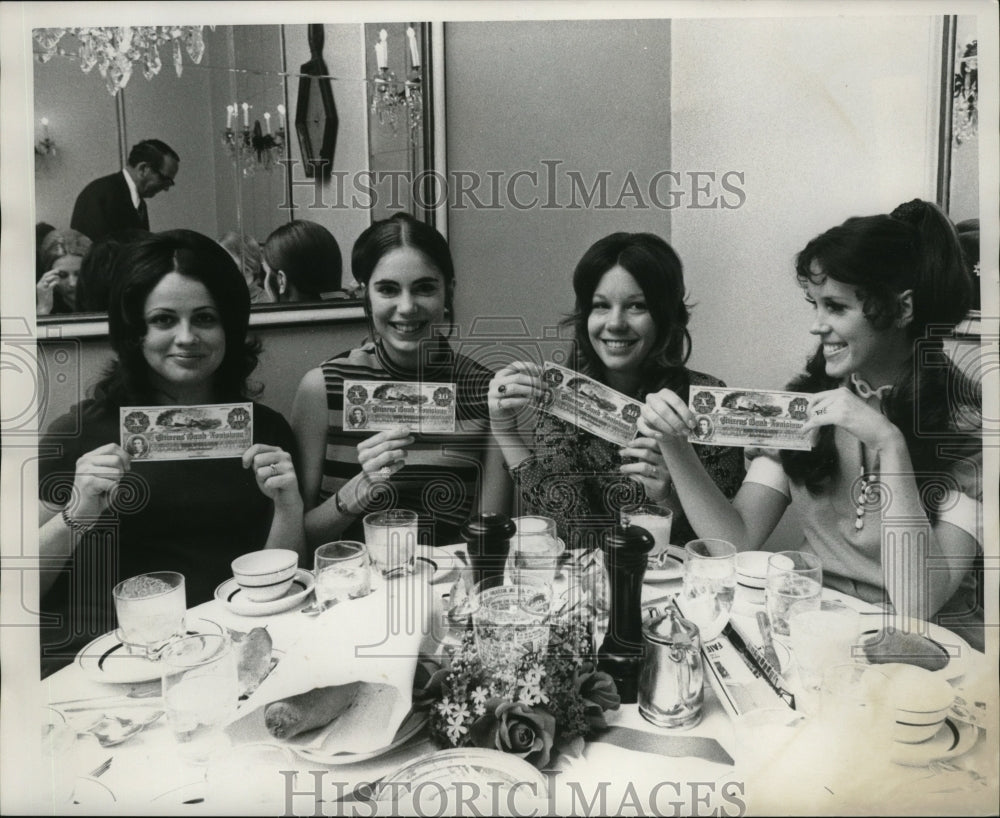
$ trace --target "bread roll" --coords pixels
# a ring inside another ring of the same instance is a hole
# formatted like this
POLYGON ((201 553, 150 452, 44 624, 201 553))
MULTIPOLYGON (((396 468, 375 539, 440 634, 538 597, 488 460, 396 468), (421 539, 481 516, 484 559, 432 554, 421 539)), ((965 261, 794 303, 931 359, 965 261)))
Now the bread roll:
POLYGON ((946 667, 949 661, 949 657, 942 647, 935 642, 919 634, 901 631, 894 628, 887 628, 878 632, 864 644, 864 653, 871 664, 896 663, 912 665, 934 671, 946 667))
POLYGON ((288 739, 304 732, 326 726, 337 718, 353 704, 360 687, 360 681, 348 684, 314 689, 267 705, 264 715, 265 725, 272 736, 279 739, 288 739))

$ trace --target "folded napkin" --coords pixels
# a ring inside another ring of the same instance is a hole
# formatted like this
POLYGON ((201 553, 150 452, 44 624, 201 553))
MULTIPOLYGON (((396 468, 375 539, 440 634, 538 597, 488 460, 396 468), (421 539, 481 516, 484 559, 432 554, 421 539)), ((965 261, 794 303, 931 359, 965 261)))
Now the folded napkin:
POLYGON ((413 681, 421 642, 428 630, 432 598, 417 574, 386 583, 367 597, 338 604, 314 618, 302 617, 297 640, 286 648, 277 666, 240 708, 226 730, 235 743, 275 741, 265 727, 264 716, 266 705, 317 688, 362 682, 354 704, 326 727, 291 738, 287 743, 326 754, 370 752, 389 745, 411 707, 413 681))

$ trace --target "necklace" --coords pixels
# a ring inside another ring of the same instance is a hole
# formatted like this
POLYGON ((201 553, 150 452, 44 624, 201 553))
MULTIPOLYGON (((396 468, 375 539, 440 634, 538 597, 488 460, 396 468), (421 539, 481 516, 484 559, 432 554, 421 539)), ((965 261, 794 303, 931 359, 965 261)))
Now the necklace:
POLYGON ((871 472, 867 472, 865 461, 866 454, 863 442, 859 441, 860 476, 859 475, 858 492, 856 498, 852 497, 855 503, 856 518, 854 526, 857 531, 861 531, 864 526, 864 518, 867 504, 877 500, 877 456, 871 472))
POLYGON ((859 396, 865 400, 875 395, 881 401, 885 394, 893 388, 893 384, 887 384, 874 388, 864 379, 860 377, 855 373, 852 373, 850 377, 851 382, 859 396))

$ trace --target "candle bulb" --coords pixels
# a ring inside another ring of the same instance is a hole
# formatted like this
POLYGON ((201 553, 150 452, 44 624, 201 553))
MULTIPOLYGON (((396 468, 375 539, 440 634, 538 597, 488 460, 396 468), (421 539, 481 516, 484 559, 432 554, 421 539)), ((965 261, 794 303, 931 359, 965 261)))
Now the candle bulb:
POLYGON ((269 136, 271 134, 271 130, 270 121, 271 115, 268 111, 264 113, 265 127, 266 132, 269 136))
POLYGON ((412 26, 407 28, 407 35, 410 49, 411 59, 413 69, 420 69, 421 63, 417 43, 415 31, 412 26))
POLYGON ((227 105, 227 130, 231 130, 232 126, 232 121, 235 114, 235 105, 227 105))
POLYGON ((251 106, 246 102, 242 103, 243 117, 243 122, 244 128, 249 128, 249 110, 251 106))
POLYGON ((277 107, 280 123, 280 129, 284 130, 286 125, 285 120, 285 116, 286 110, 284 104, 279 104, 277 107))
POLYGON ((378 66, 380 70, 388 68, 387 43, 388 35, 386 29, 380 29, 380 42, 376 45, 377 52, 378 66))
POLYGON ((49 128, 48 130, 49 121, 46 117, 42 117, 40 121, 42 126, 43 136, 45 140, 49 140, 49 128))

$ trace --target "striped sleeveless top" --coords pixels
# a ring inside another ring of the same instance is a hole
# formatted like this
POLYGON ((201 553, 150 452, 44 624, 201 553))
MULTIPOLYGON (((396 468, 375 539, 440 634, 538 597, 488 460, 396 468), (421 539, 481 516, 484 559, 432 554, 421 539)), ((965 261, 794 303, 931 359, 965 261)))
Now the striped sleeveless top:
MULTIPOLYGON (((356 446, 373 432, 344 430, 344 380, 448 382, 456 385, 456 434, 414 434, 415 443, 407 448, 406 465, 369 494, 367 506, 371 511, 397 507, 417 511, 420 516, 420 541, 432 545, 443 545, 460 541, 459 529, 472 514, 481 485, 482 465, 489 438, 487 391, 493 372, 468 358, 455 353, 445 339, 440 337, 423 349, 423 363, 417 371, 399 369, 387 356, 380 342, 370 342, 321 363, 327 395, 328 425, 320 498, 323 502, 360 471, 356 446)), ((364 540, 363 515, 352 522, 342 535, 345 539, 364 540)))

